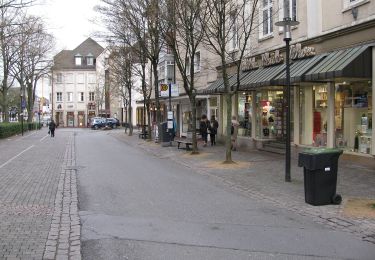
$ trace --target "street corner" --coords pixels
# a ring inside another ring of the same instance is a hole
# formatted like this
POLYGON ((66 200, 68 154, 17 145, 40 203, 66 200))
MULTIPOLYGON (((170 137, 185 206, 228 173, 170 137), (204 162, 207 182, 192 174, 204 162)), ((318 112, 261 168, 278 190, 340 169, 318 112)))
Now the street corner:
POLYGON ((345 217, 354 218, 358 218, 367 219, 375 221, 375 200, 373 197, 372 199, 368 198, 348 198, 344 201, 343 206, 343 214, 345 217))

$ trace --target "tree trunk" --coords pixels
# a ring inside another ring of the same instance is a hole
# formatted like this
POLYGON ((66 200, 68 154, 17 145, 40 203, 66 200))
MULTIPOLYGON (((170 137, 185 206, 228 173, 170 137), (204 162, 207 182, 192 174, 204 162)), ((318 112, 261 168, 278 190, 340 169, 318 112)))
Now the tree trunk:
POLYGON ((131 89, 129 89, 129 95, 128 110, 128 114, 129 130, 129 136, 132 136, 133 132, 132 114, 131 95, 131 89))
POLYGON ((232 144, 231 135, 231 126, 232 108, 232 95, 228 93, 225 94, 225 99, 227 106, 227 112, 226 117, 227 115, 227 121, 225 141, 226 153, 226 157, 225 162, 227 163, 232 162, 231 149, 232 144))
POLYGON ((9 111, 8 104, 8 97, 7 99, 8 92, 8 88, 4 87, 6 88, 3 88, 1 104, 2 109, 3 113, 3 116, 4 122, 9 122, 9 116, 8 109, 9 111))
POLYGON ((160 106, 159 93, 158 70, 158 64, 157 62, 153 62, 152 66, 153 66, 154 84, 155 97, 156 109, 156 120, 157 126, 161 121, 161 113, 160 106))
POLYGON ((192 150, 192 154, 197 154, 199 153, 198 149, 196 133, 197 134, 196 128, 197 128, 196 122, 197 120, 196 110, 197 112, 196 105, 196 98, 195 94, 192 94, 190 98, 191 107, 192 111, 192 144, 193 142, 192 150))
POLYGON ((34 106, 33 97, 32 84, 30 83, 26 83, 27 99, 27 107, 28 117, 27 122, 31 123, 33 118, 33 104, 34 106))

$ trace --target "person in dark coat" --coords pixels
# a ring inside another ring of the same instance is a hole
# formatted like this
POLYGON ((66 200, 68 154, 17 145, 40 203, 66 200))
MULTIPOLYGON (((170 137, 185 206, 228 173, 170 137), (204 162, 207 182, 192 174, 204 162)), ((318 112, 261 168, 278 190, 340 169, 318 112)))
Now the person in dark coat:
POLYGON ((200 124, 200 132, 202 136, 202 138, 204 142, 204 146, 207 146, 208 136, 208 131, 210 123, 209 122, 206 115, 202 115, 201 117, 200 124))
POLYGON ((49 128, 51 137, 54 137, 55 135, 55 131, 56 125, 54 121, 52 119, 51 122, 49 124, 49 128))
POLYGON ((215 115, 213 115, 211 116, 210 125, 210 136, 211 146, 216 145, 216 138, 217 130, 219 126, 218 122, 215 118, 215 115))

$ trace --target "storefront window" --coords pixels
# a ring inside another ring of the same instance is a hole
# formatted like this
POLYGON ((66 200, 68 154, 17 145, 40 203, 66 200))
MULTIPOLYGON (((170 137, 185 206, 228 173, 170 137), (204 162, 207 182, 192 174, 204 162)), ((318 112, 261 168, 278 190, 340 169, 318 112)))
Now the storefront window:
POLYGON ((336 146, 350 151, 368 154, 371 154, 372 122, 372 94, 371 85, 367 81, 363 82, 359 82, 348 84, 336 84, 335 107, 335 128, 336 146))
POLYGON ((300 114, 301 130, 300 143, 304 145, 325 146, 327 145, 327 107, 328 103, 327 94, 327 85, 316 85, 312 86, 307 86, 301 87, 300 94, 300 114))
POLYGON ((240 124, 239 128, 238 133, 241 136, 251 136, 251 119, 253 114, 251 105, 252 101, 252 97, 250 93, 240 93, 238 97, 238 106, 239 104, 238 111, 238 120, 240 124))
POLYGON ((268 139, 283 140, 285 131, 285 119, 283 101, 283 90, 264 90, 257 93, 256 97, 256 101, 258 105, 257 109, 256 118, 257 125, 256 126, 256 138, 268 139))

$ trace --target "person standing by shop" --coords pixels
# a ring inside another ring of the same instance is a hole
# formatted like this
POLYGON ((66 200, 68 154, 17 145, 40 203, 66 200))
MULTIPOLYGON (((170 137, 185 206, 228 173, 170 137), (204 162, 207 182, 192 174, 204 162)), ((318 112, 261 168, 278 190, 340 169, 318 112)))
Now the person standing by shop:
POLYGON ((217 130, 219 126, 218 121, 215 119, 215 115, 213 115, 211 116, 210 125, 210 136, 211 146, 212 146, 216 145, 216 138, 217 130))
POLYGON ((237 144, 238 128, 240 124, 239 123, 237 120, 236 116, 232 116, 231 127, 231 146, 233 151, 236 151, 237 149, 237 144))
POLYGON ((208 131, 210 123, 209 122, 206 115, 202 115, 201 117, 200 124, 200 132, 202 136, 203 142, 204 140, 204 145, 202 146, 207 146, 207 144, 208 138, 207 140, 208 135, 208 131))
POLYGON ((54 121, 52 119, 51 122, 49 124, 50 136, 53 137, 55 136, 55 131, 56 125, 54 121))

